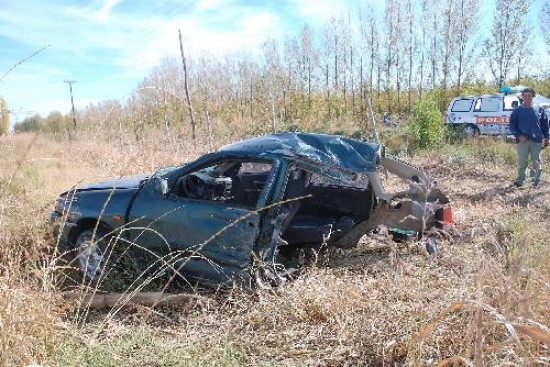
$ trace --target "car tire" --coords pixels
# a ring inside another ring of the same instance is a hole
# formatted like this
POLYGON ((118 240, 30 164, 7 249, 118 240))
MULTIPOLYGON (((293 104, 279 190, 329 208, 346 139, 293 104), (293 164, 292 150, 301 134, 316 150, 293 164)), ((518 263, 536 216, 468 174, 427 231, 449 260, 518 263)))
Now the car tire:
POLYGON ((287 268, 280 264, 275 264, 269 265, 265 264, 254 269, 253 274, 253 279, 255 288, 260 289, 269 289, 281 287, 285 284, 287 280, 294 278, 299 272, 299 270, 294 268, 287 268))
POLYGON ((107 256, 109 240, 107 231, 101 228, 92 228, 81 231, 76 238, 74 245, 76 256, 76 266, 79 271, 83 273, 87 280, 91 281, 95 281, 99 279, 104 275, 106 262, 106 254, 107 256))
POLYGON ((476 136, 480 135, 480 132, 478 127, 473 124, 467 124, 463 127, 462 131, 465 136, 476 136))

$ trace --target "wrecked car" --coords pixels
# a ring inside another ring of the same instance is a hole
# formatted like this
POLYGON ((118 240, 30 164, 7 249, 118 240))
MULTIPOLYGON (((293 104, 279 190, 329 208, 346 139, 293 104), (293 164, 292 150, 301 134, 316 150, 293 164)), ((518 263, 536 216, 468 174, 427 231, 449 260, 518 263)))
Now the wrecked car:
POLYGON ((279 278, 277 274, 294 255, 299 248, 320 246, 346 248, 354 247, 361 237, 383 224, 388 228, 405 233, 421 234, 432 228, 446 228, 452 224, 452 211, 449 201, 421 170, 385 155, 384 146, 335 135, 287 132, 253 138, 229 145, 183 166, 164 168, 150 176, 129 177, 79 186, 61 194, 50 217, 60 245, 75 252, 77 267, 90 279, 99 278, 104 273, 108 255, 113 251, 130 248, 155 254, 159 263, 188 279, 218 284, 239 284, 252 285, 262 277, 271 282, 279 278), (391 193, 384 190, 380 175, 384 171, 392 173, 409 183, 408 189, 391 193))

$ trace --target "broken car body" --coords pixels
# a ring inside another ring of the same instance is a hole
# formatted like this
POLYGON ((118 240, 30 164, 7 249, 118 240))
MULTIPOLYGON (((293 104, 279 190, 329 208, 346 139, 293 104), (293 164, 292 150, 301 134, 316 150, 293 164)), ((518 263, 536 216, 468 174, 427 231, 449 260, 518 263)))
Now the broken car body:
POLYGON ((384 155, 384 146, 335 135, 287 132, 253 138, 229 145, 183 166, 162 169, 151 176, 132 177, 81 186, 60 195, 51 217, 60 244, 76 251, 79 267, 91 279, 101 276, 109 242, 116 248, 129 247, 154 253, 162 264, 177 271, 186 278, 220 284, 253 284, 256 269, 267 267, 273 269, 293 256, 298 248, 324 245, 345 248, 354 247, 361 237, 383 224, 389 228, 421 234, 429 228, 446 226, 452 224, 452 214, 449 202, 423 171, 384 155), (384 169, 411 183, 408 190, 392 193, 385 191, 378 174, 384 169))

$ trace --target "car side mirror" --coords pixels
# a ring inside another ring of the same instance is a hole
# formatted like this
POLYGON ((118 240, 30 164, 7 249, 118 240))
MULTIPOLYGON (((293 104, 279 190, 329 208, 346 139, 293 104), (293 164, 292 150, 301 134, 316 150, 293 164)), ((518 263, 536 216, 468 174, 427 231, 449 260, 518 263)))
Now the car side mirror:
POLYGON ((154 177, 152 182, 151 185, 153 192, 162 196, 165 196, 168 192, 168 183, 166 179, 159 177, 154 177))

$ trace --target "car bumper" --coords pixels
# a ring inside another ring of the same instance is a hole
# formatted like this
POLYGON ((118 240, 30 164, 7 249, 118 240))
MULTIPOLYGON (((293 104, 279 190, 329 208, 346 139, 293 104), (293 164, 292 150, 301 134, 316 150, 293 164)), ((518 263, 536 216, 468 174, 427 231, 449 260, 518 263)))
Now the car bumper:
POLYGON ((49 221, 52 226, 52 231, 58 245, 63 249, 68 249, 71 243, 70 239, 70 235, 72 231, 78 224, 71 222, 67 221, 67 218, 57 211, 52 211, 50 214, 49 221))

